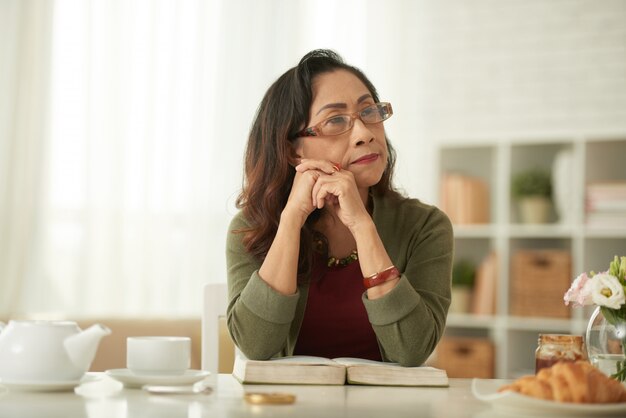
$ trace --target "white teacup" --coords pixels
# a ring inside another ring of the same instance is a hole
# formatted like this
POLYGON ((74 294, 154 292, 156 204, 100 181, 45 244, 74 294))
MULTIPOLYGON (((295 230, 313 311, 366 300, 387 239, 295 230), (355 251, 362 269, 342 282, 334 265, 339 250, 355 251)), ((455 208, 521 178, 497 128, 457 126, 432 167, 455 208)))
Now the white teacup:
POLYGON ((189 337, 147 336, 139 337, 127 337, 127 368, 132 372, 137 374, 152 375, 182 375, 190 368, 191 345, 191 341, 189 337))

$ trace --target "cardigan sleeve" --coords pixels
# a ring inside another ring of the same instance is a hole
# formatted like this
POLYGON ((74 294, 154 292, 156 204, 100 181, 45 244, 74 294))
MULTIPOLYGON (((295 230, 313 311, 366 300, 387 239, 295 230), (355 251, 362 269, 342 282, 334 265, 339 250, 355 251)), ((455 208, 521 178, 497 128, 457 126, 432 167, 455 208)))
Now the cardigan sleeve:
POLYGON ((229 331, 237 347, 250 359, 266 360, 284 350, 299 298, 299 290, 293 295, 283 295, 271 288, 258 274, 261 263, 248 253, 243 244, 243 233, 234 232, 248 227, 240 212, 231 222, 228 231, 226 250, 229 302, 227 310, 227 322, 229 331))
POLYGON ((453 237, 452 226, 446 215, 436 207, 419 204, 418 216, 408 216, 405 209, 395 216, 377 222, 381 238, 392 260, 402 273, 398 285, 387 294, 374 300, 368 300, 365 292, 362 298, 370 321, 378 339, 383 359, 387 361, 397 362, 405 366, 417 366, 423 364, 436 346, 444 331, 447 313, 451 299, 450 291, 453 254, 453 237))

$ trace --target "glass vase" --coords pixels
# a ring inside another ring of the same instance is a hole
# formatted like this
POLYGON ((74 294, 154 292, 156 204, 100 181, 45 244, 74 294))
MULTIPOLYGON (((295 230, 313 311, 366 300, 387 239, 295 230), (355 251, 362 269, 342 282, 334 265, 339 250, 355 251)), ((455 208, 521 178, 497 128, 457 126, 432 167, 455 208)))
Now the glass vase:
POLYGON ((586 345, 589 359, 592 364, 607 375, 622 381, 624 377, 626 364, 625 348, 626 346, 626 321, 622 320, 618 320, 615 324, 611 324, 604 316, 600 307, 597 307, 591 316, 587 326, 586 337, 586 345))

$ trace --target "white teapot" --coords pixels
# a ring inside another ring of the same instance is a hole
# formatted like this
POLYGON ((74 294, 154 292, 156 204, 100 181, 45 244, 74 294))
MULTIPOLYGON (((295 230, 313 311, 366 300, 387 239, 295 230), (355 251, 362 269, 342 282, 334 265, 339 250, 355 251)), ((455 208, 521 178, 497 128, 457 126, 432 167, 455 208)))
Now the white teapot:
POLYGON ((107 327, 96 324, 82 332, 75 322, 67 321, 11 320, 6 326, 0 322, 0 382, 60 382, 79 380, 89 368, 94 357, 101 338, 112 333, 107 327))

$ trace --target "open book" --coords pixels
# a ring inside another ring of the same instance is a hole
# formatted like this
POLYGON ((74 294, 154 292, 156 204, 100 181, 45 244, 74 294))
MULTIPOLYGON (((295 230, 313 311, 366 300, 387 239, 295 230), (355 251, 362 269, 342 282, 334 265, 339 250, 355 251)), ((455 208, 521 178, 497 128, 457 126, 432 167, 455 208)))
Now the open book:
POLYGON ((249 360, 239 352, 236 356, 233 371, 233 376, 242 383, 265 384, 308 384, 331 385, 355 384, 362 385, 419 386, 448 386, 448 378, 445 370, 425 366, 415 367, 403 367, 395 363, 380 362, 369 360, 353 358, 341 358, 329 359, 321 357, 305 356, 295 356, 263 361, 249 360))

